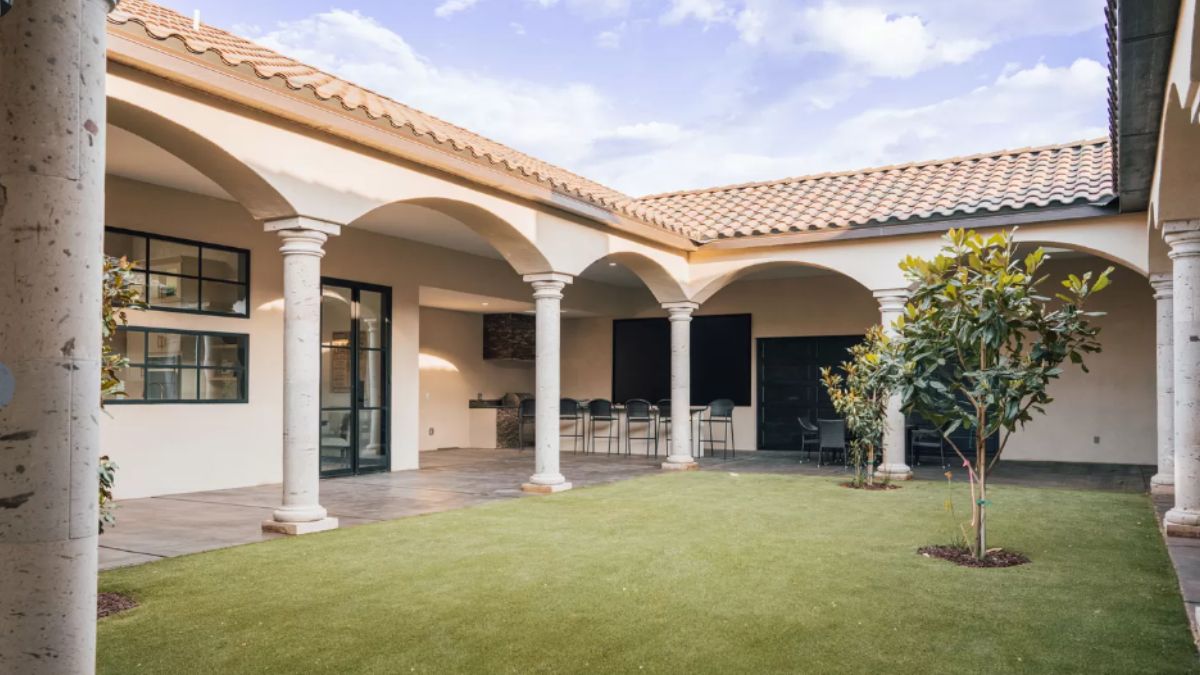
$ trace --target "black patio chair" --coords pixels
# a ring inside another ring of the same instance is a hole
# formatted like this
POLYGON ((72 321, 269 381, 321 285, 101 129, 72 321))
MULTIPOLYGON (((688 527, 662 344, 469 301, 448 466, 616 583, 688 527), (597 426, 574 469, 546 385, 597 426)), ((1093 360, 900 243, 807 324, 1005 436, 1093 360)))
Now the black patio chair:
POLYGON ((588 453, 588 440, 590 440, 592 454, 596 452, 596 440, 602 438, 606 440, 607 454, 612 454, 613 443, 615 439, 618 453, 620 449, 620 438, 619 421, 611 401, 604 399, 591 399, 587 405, 589 434, 585 442, 585 453, 588 453), (602 436, 596 435, 597 423, 607 423, 607 434, 602 436))
POLYGON ((829 449, 833 453, 841 452, 844 464, 848 464, 846 440, 846 425, 844 420, 838 419, 834 420, 818 419, 817 426, 819 431, 818 460, 818 466, 822 466, 825 451, 829 449))
POLYGON ((655 415, 651 403, 643 399, 631 399, 625 403, 626 455, 632 455, 632 441, 644 441, 646 445, 646 454, 649 455, 651 447, 657 457, 658 451, 658 440, 655 415), (634 424, 645 424, 645 436, 635 436, 632 428, 634 424))
POLYGON ((534 398, 528 398, 521 400, 518 404, 518 440, 519 450, 523 450, 526 446, 524 433, 526 424, 535 424, 536 416, 536 406, 534 398))
POLYGON ((919 466, 921 462, 921 455, 923 450, 936 450, 940 461, 940 465, 943 469, 948 467, 945 455, 945 444, 943 436, 939 430, 932 428, 916 428, 910 434, 910 466, 919 466))
POLYGON ((715 456, 715 446, 720 442, 723 458, 736 457, 736 450, 733 415, 736 406, 733 400, 725 398, 715 400, 710 403, 707 410, 707 414, 701 422, 707 424, 708 432, 708 439, 701 439, 702 455, 704 445, 708 446, 710 456, 715 456), (719 442, 714 432, 718 426, 721 430, 721 437, 719 442))
POLYGON ((584 442, 586 452, 586 439, 584 433, 584 425, 582 407, 578 400, 571 398, 561 398, 559 418, 560 426, 559 434, 560 438, 572 438, 572 452, 577 454, 580 441, 584 442), (572 433, 563 434, 561 427, 563 422, 570 422, 572 433))
POLYGON ((820 444, 820 432, 817 426, 804 417, 798 417, 798 422, 801 430, 800 434, 801 438, 801 462, 803 462, 803 452, 808 451, 810 459, 812 451, 809 446, 816 447, 819 452, 820 444))

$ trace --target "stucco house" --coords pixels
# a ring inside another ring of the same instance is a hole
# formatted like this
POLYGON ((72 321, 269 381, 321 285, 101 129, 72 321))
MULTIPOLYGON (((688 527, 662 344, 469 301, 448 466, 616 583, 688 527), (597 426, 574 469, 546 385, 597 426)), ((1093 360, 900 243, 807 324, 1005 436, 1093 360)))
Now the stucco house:
MULTIPOLYGON (((1117 267, 1112 288, 1097 298, 1104 348, 1087 375, 1071 372, 1054 385, 1054 410, 1015 437, 1005 456, 1025 460, 1158 465, 1153 485, 1176 496, 1166 524, 1177 533, 1200 533, 1200 128, 1200 10, 1195 2, 1109 2, 1112 63, 1110 136, 1054 145, 643 197, 624 194, 147 0, 123 0, 106 16, 107 58, 88 67, 103 69, 103 89, 83 78, 78 156, 97 143, 108 149, 102 172, 104 251, 137 260, 151 309, 132 314, 116 345, 131 358, 126 397, 96 416, 100 449, 121 464, 117 496, 125 498, 283 482, 281 504, 265 527, 294 534, 337 526, 318 499, 321 475, 417 469, 426 449, 499 446, 496 401, 507 394, 532 394, 536 402, 536 441, 527 490, 547 493, 571 487, 559 467, 559 398, 670 398, 670 441, 662 434, 663 469, 693 469, 698 450, 692 406, 731 398, 737 452, 791 449, 795 418, 818 414, 816 368, 841 357, 839 344, 902 312, 907 288, 897 264, 906 255, 932 255, 947 228, 994 230, 1018 225, 1019 242, 1052 250, 1051 272, 1117 267), (485 323, 508 316, 519 341, 536 344, 536 358, 485 358, 485 323)), ((0 285, 0 357, 19 375, 38 366, 15 348, 17 333, 41 335, 23 310, 29 290, 0 285)), ((48 298, 73 280, 54 263, 29 259, 30 235, 10 230, 0 247, 0 267, 28 271, 48 298)), ((18 475, 19 453, 0 454, 0 495, 33 492, 53 512, 62 477, 18 475)), ((908 478, 904 415, 892 413, 882 472, 908 478)), ((17 218, 18 166, 5 158, 10 217, 17 218)), ((0 412, 0 428, 31 414, 18 397, 0 412)), ((94 494, 63 519, 94 520, 94 494)), ((0 532, 35 531, 37 525, 10 524, 0 511, 0 532)))

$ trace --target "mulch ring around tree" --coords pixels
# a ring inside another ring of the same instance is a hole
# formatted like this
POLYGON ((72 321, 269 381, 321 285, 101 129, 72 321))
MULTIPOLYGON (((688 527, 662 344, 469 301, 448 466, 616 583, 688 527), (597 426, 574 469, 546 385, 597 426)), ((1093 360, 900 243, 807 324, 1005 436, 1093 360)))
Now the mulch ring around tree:
POLYGON ((978 559, 969 549, 950 546, 927 546, 917 549, 918 553, 924 556, 937 558, 951 562, 964 567, 985 568, 994 568, 1009 567, 1031 563, 1031 560, 1023 554, 1002 549, 988 549, 983 559, 978 559))
POLYGON ((129 597, 118 593, 105 592, 98 595, 97 618, 102 618, 137 607, 138 603, 129 597))
POLYGON ((901 486, 891 483, 879 483, 856 485, 851 482, 843 482, 838 484, 844 488, 854 489, 858 489, 870 491, 882 491, 899 489, 901 486))

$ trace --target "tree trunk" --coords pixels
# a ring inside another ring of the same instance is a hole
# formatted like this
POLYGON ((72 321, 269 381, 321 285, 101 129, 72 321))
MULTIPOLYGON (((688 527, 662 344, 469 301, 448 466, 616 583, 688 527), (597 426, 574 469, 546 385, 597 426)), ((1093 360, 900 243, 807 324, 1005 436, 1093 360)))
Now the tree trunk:
POLYGON ((978 520, 976 534, 976 557, 981 560, 986 557, 986 494, 987 464, 985 438, 982 425, 977 429, 976 450, 976 462, 978 470, 979 489, 978 502, 978 520))

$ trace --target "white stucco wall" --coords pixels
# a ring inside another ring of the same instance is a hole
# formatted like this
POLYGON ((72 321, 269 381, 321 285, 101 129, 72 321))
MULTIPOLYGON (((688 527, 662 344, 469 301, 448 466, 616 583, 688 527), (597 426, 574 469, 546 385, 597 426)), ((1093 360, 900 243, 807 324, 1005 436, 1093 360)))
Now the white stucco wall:
POLYGON ((420 450, 428 450, 453 447, 476 447, 487 442, 486 430, 474 426, 486 425, 488 417, 493 422, 491 443, 494 443, 494 411, 470 411, 468 401, 482 394, 485 399, 498 398, 508 392, 534 392, 534 364, 530 362, 486 361, 482 358, 483 315, 479 314, 428 308, 420 308, 421 332, 420 339, 421 353, 444 359, 448 365, 423 367, 420 372, 420 450))
MULTIPOLYGON (((117 489, 119 499, 279 482, 281 477, 282 383, 282 262, 277 235, 267 233, 238 204, 109 176, 106 225, 251 250, 250 319, 150 311, 131 313, 131 325, 249 334, 249 403, 242 404, 121 404, 108 406, 102 425, 102 448, 121 466, 117 489)), ((532 301, 532 288, 505 262, 346 227, 341 236, 330 238, 321 267, 324 276, 388 286, 392 290, 391 456, 393 470, 418 468, 420 449, 477 445, 487 439, 480 431, 485 424, 468 413, 468 399, 482 391, 486 397, 532 388, 533 367, 483 363, 481 315, 419 308, 419 287, 428 286, 525 302, 532 301), (455 362, 461 370, 459 379, 422 377, 418 363, 422 348, 455 362)), ((580 280, 568 287, 563 307, 622 316, 645 292, 580 280)))

